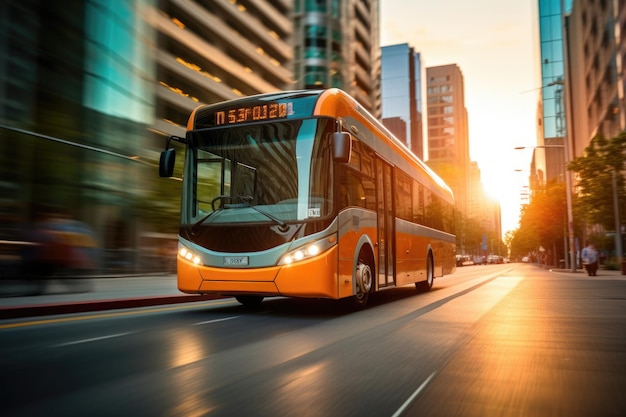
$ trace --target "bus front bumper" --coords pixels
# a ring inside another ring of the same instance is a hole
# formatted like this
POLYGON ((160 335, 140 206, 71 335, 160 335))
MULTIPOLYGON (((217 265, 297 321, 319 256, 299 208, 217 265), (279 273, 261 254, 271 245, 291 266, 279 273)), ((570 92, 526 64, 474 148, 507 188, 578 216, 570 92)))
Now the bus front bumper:
POLYGON ((334 247, 324 253, 309 259, 288 265, 276 266, 264 268, 222 268, 196 265, 180 257, 178 259, 178 284, 180 291, 188 293, 216 293, 226 295, 257 295, 339 299, 347 290, 340 291, 337 268, 337 248, 334 247))

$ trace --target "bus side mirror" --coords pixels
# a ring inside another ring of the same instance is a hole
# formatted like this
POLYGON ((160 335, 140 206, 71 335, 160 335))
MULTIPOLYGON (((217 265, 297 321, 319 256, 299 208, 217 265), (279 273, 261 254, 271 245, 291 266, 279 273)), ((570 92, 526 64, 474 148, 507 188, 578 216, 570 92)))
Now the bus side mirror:
POLYGON ((159 164, 159 173, 160 177, 172 177, 174 169, 175 163, 175 148, 170 148, 161 152, 159 164))
POLYGON ((346 132, 333 132, 333 157, 335 161, 343 163, 347 163, 350 161, 351 149, 351 135, 346 132))

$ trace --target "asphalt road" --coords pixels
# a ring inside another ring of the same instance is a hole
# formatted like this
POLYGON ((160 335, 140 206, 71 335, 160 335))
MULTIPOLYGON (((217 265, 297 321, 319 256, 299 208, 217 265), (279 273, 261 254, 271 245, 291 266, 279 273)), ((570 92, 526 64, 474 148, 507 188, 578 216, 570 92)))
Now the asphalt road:
POLYGON ((419 293, 409 286, 376 294, 367 309, 354 311, 345 304, 321 300, 266 299, 259 310, 247 310, 231 299, 0 322, 0 416, 286 416, 625 416, 626 412, 626 284, 625 278, 556 273, 527 264, 463 267, 450 277, 437 280, 431 293, 419 293))

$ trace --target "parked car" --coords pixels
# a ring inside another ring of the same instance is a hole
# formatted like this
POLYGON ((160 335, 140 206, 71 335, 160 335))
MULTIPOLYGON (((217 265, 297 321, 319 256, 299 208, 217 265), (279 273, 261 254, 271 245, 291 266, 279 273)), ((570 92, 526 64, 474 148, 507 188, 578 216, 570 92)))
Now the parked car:
POLYGON ((484 256, 474 256, 473 261, 474 264, 477 265, 486 264, 487 262, 486 257, 484 256))
POLYGON ((475 264, 474 263, 469 255, 456 255, 456 263, 457 267, 471 265, 475 264))
POLYGON ((487 263, 492 264, 499 264, 503 263, 503 259, 501 256, 497 255, 489 255, 487 258, 487 263))

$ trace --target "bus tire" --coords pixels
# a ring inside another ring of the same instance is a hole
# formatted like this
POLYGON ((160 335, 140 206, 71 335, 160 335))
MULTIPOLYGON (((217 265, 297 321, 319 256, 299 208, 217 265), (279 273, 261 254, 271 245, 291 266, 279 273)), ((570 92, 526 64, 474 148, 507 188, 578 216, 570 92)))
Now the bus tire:
POLYGON ((235 299, 241 304, 246 307, 252 308, 254 307, 258 307, 262 302, 264 298, 263 296, 259 296, 248 295, 244 296, 236 296, 235 299))
POLYGON ((430 251, 427 258, 426 273, 426 279, 427 280, 415 283, 416 288, 421 291, 431 291, 434 281, 434 264, 433 257, 430 251))
POLYGON ((369 294, 372 289, 374 281, 374 278, 371 266, 367 263, 360 259, 359 260, 356 268, 355 275, 357 292, 354 296, 354 301, 357 306, 363 306, 368 302, 369 294))

